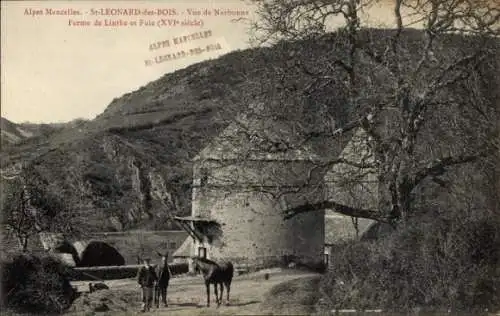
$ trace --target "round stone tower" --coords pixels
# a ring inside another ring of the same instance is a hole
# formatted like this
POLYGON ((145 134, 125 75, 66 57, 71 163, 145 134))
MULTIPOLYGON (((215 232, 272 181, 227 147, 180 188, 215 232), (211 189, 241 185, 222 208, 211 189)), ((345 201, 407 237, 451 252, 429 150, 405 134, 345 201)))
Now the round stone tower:
MULTIPOLYGON (((210 259, 219 260, 230 260, 236 263, 263 266, 292 261, 312 264, 322 262, 324 242, 324 212, 318 211, 300 214, 288 220, 284 220, 283 211, 292 207, 316 202, 324 196, 324 191, 321 185, 321 171, 318 167, 319 158, 306 146, 296 149, 284 148, 276 134, 269 135, 269 127, 249 128, 248 123, 242 131, 241 122, 232 124, 194 159, 193 174, 192 215, 188 221, 193 232, 197 234, 193 245, 192 256, 205 255, 210 259), (264 131, 268 133, 263 136, 256 136, 264 131)), ((283 135, 285 128, 273 122, 273 130, 278 130, 282 139, 291 139, 287 135, 283 135)))

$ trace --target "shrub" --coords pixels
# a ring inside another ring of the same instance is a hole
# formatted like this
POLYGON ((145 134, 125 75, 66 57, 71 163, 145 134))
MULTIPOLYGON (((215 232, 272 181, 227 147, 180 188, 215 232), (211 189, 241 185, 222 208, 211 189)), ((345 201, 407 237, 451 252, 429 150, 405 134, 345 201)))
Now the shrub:
POLYGON ((498 217, 479 213, 459 216, 459 212, 452 212, 447 216, 428 216, 413 219, 404 229, 400 229, 384 239, 373 241, 350 242, 338 247, 327 274, 322 280, 321 289, 323 296, 321 309, 347 308, 366 309, 380 308, 400 311, 423 307, 435 310, 472 311, 499 308, 500 293, 500 221, 498 217))
POLYGON ((12 261, 2 263, 2 306, 18 312, 39 313, 61 313, 69 307, 71 303, 76 297, 76 291, 70 284, 68 276, 68 267, 55 258, 49 256, 39 257, 23 254, 14 257, 12 261))
POLYGON ((306 315, 310 314, 314 312, 314 307, 319 299, 318 288, 320 281, 320 277, 317 276, 313 277, 299 278, 281 283, 275 286, 268 292, 264 295, 264 299, 260 307, 263 312, 271 314, 306 315))

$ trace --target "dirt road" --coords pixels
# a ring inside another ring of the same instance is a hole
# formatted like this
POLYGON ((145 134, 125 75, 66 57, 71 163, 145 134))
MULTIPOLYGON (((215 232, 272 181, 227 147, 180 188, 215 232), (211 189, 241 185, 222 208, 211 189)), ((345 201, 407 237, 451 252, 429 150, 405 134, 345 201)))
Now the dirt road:
MULTIPOLYGON (((276 269, 277 270, 263 271, 252 274, 237 276, 233 279, 230 295, 230 304, 226 306, 226 293, 224 293, 223 305, 217 308, 214 298, 213 287, 211 287, 211 307, 206 307, 206 290, 201 277, 202 276, 175 278, 171 280, 168 290, 168 298, 169 308, 161 307, 150 312, 140 314, 147 315, 258 315, 266 314, 260 308, 260 303, 262 302, 264 294, 269 291, 272 287, 283 282, 293 279, 315 275, 315 274, 297 271, 283 271, 276 269), (264 274, 269 273, 269 279, 265 281, 264 274)), ((105 314, 110 315, 130 315, 137 314, 140 309, 140 291, 135 281, 131 279, 123 280, 105 281, 110 288, 110 292, 127 294, 127 312, 119 311, 113 313, 113 308, 105 314)), ((80 290, 85 291, 88 289, 88 282, 75 282, 75 284, 80 290)))

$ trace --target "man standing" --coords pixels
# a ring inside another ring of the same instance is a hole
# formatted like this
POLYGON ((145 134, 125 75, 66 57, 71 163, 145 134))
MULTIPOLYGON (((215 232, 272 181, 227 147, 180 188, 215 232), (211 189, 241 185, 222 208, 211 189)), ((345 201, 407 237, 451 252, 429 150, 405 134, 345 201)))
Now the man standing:
POLYGON ((162 263, 158 267, 158 282, 155 295, 156 306, 158 309, 160 302, 160 294, 164 307, 168 307, 167 298, 167 289, 169 284, 170 276, 171 278, 171 273, 170 269, 168 265, 168 252, 163 255, 160 253, 157 254, 162 258, 162 263))
POLYGON ((144 262, 144 266, 140 268, 137 276, 137 280, 142 289, 142 299, 143 303, 141 312, 149 311, 151 307, 153 299, 153 291, 155 286, 158 279, 156 273, 154 269, 150 264, 150 259, 146 258, 143 262, 144 262))

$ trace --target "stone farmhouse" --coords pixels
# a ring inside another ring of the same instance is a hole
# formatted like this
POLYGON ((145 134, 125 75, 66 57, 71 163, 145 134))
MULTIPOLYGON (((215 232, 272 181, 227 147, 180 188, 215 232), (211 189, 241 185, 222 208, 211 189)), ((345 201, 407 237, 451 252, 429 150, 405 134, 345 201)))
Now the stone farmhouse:
MULTIPOLYGON (((283 211, 292 207, 321 201, 327 197, 356 207, 359 202, 372 205, 377 202, 376 177, 371 170, 353 170, 343 165, 328 166, 325 162, 329 158, 317 154, 307 142, 298 149, 280 148, 280 140, 294 141, 293 131, 289 129, 286 123, 254 119, 250 116, 241 115, 193 159, 192 215, 188 217, 176 217, 178 221, 192 238, 190 256, 205 256, 210 259, 229 260, 241 264, 262 266, 292 261, 307 264, 316 264, 325 260, 325 230, 327 235, 336 234, 325 227, 325 212, 334 213, 328 210, 304 213, 283 221, 283 211), (364 174, 358 182, 350 186, 338 179, 355 175, 364 174), (343 190, 338 189, 340 185, 344 186, 343 190)), ((364 133, 359 130, 340 154, 346 159, 370 159, 364 133)), ((354 229, 349 224, 346 229, 354 229)))
POLYGON ((322 260, 324 236, 324 217, 322 212, 315 212, 301 215, 288 221, 284 221, 280 210, 320 198, 323 190, 315 186, 302 188, 309 182, 316 183, 318 179, 312 179, 311 171, 320 160, 308 147, 298 150, 284 150, 280 148, 280 140, 294 138, 292 131, 288 130, 286 124, 255 119, 242 115, 225 129, 218 137, 194 158, 192 204, 192 217, 176 218, 190 234, 194 240, 191 255, 199 255, 215 259, 226 259, 234 262, 265 265, 292 258, 306 262, 317 262, 322 260))

